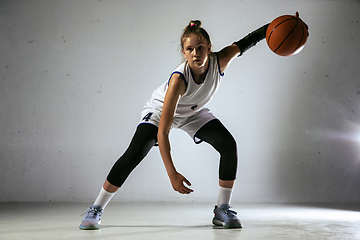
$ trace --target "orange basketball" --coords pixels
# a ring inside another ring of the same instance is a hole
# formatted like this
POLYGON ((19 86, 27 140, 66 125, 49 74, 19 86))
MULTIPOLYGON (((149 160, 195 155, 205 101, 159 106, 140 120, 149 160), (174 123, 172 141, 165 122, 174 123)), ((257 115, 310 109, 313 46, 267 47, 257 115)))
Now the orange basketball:
POLYGON ((268 27, 266 34, 266 40, 269 47, 273 52, 281 56, 289 56, 294 55, 301 51, 305 45, 308 35, 308 31, 307 26, 299 17, 298 13, 294 16, 290 15, 286 15, 280 16, 273 20, 268 27))

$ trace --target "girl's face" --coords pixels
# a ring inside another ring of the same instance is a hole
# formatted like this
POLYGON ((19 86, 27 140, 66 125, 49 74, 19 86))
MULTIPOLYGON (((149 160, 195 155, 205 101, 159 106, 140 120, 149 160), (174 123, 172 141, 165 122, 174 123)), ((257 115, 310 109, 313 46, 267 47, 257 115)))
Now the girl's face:
POLYGON ((211 50, 211 44, 207 42, 207 40, 198 36, 197 34, 190 34, 190 36, 186 38, 183 44, 182 52, 184 56, 188 62, 191 68, 200 68, 205 67, 208 61, 208 55, 210 54, 211 50))

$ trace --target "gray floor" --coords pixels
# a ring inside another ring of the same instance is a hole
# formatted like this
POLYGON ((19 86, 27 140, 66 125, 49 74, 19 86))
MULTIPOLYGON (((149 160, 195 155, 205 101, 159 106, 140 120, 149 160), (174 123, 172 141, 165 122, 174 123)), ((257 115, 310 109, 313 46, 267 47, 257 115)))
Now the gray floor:
POLYGON ((234 208, 243 224, 243 229, 224 229, 212 226, 211 222, 213 205, 208 203, 113 203, 109 204, 104 213, 101 230, 85 231, 79 230, 78 227, 82 219, 81 215, 90 204, 78 203, 19 203, 17 204, 0 204, 0 211, 3 215, 0 219, 0 240, 17 239, 112 239, 137 239, 141 240, 154 239, 160 240, 165 239, 169 240, 176 239, 186 240, 197 239, 216 240, 249 239, 254 240, 265 239, 269 240, 294 239, 314 239, 318 240, 325 239, 360 239, 360 205, 306 205, 284 204, 255 204, 233 203, 234 208))

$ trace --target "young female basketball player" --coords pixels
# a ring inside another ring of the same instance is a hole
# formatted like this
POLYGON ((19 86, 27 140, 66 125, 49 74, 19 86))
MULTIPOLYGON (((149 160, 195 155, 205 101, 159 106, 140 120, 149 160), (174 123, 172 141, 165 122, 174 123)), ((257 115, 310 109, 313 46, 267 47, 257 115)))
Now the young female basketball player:
POLYGON ((98 229, 103 211, 115 193, 122 185, 130 173, 142 160, 153 146, 158 142, 159 149, 168 175, 174 190, 182 194, 188 194, 194 191, 189 188, 190 182, 175 169, 170 151, 169 134, 171 128, 179 128, 186 132, 198 143, 202 141, 209 143, 220 153, 219 180, 219 190, 218 203, 215 207, 214 212, 213 224, 231 228, 242 228, 241 224, 234 211, 230 210, 230 200, 237 169, 237 149, 235 140, 230 133, 205 105, 210 100, 217 90, 224 72, 235 57, 240 56, 247 50, 265 37, 268 24, 256 30, 237 42, 230 45, 218 52, 211 52, 211 43, 209 35, 201 26, 201 21, 191 21, 184 30, 181 39, 181 49, 186 60, 171 74, 170 79, 154 91, 152 97, 146 104, 143 111, 140 123, 127 150, 113 166, 94 204, 83 214, 87 214, 81 224, 79 229, 98 229))

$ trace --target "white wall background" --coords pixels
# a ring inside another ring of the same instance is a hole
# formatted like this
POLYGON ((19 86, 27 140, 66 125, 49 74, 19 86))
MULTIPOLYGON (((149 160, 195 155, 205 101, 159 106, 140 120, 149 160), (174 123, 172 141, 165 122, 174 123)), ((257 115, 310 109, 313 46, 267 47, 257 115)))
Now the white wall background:
MULTIPOLYGON (((211 36, 216 51, 222 48, 280 15, 300 12, 300 17, 310 26, 310 39, 301 54, 286 58, 273 54, 264 41, 236 60, 226 72, 221 88, 209 106, 233 134, 238 143, 239 157, 238 179, 232 201, 244 202, 360 202, 360 1, 292 1, 286 0, 262 1, 256 0, 193 1, 187 0, 179 1, 51 0, 1 0, 0 7, 0 202, 25 201, 93 201, 112 165, 126 148, 135 130, 143 106, 155 88, 168 79, 169 74, 181 61, 179 50, 179 39, 182 30, 191 19, 200 19, 211 36)), ((216 201, 218 176, 218 153, 206 144, 195 145, 185 133, 175 129, 170 135, 176 167, 192 182, 195 192, 188 196, 178 194, 172 190, 157 148, 153 149, 117 194, 113 201, 216 201)))

